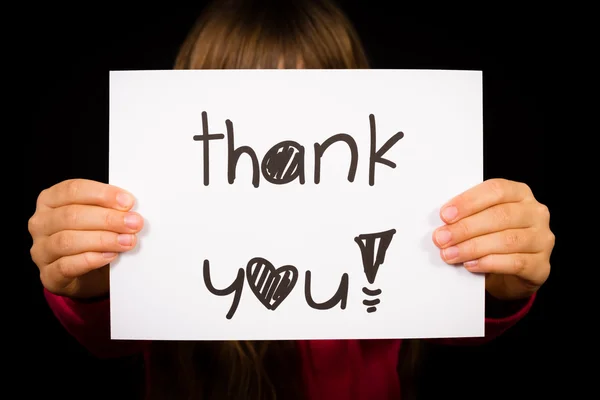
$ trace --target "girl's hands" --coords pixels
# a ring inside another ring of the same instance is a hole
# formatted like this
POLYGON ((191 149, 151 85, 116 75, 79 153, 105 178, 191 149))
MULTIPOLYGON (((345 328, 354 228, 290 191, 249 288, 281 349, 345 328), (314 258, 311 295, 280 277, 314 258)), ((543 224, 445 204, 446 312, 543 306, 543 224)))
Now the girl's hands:
POLYGON ((51 293, 78 298, 90 298, 105 295, 109 292, 108 265, 121 253, 133 249, 137 241, 136 234, 143 228, 143 219, 139 214, 130 211, 134 203, 134 197, 117 187, 89 180, 67 180, 41 192, 38 198, 35 212, 29 221, 28 227, 32 238, 31 257, 39 269, 42 283, 51 293))
MULTIPOLYGON (((462 264, 473 273, 486 273, 486 290, 498 299, 517 299, 530 296, 547 280, 550 270, 550 256, 556 240, 549 226, 549 212, 547 207, 537 202, 528 186, 522 183, 493 178, 459 195, 442 207, 441 218, 447 224, 434 231, 433 241, 441 250, 441 256, 449 264, 462 264)), ((67 180, 43 191, 38 198, 36 211, 29 221, 29 231, 33 240, 31 257, 39 269, 43 286, 53 293, 72 297, 87 298, 108 294, 108 265, 121 253, 133 249, 137 241, 136 235, 143 228, 143 218, 131 210, 135 199, 127 192, 114 186, 87 180, 67 180)))
POLYGON ((509 300, 524 298, 533 294, 548 278, 550 271, 550 256, 555 243, 555 237, 549 226, 550 213, 547 207, 536 200, 529 187, 522 183, 500 179, 491 179, 459 195, 442 207, 440 216, 446 225, 439 228, 433 233, 433 241, 441 250, 441 259, 450 264, 462 264, 473 273, 486 273, 486 290, 496 298, 509 300))

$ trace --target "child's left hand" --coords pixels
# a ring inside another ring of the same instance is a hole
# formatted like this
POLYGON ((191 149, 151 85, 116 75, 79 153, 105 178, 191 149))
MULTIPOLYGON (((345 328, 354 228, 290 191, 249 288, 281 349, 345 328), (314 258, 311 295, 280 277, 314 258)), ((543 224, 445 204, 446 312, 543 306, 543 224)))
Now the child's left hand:
POLYGON ((500 179, 490 179, 459 195, 442 207, 440 214, 442 219, 447 225, 438 228, 433 235, 433 241, 441 250, 441 258, 449 264, 463 264, 470 272, 486 274, 486 290, 494 297, 507 300, 524 298, 533 294, 548 278, 550 271, 550 257, 556 239, 549 226, 550 215, 548 208, 536 200, 527 184, 500 179))

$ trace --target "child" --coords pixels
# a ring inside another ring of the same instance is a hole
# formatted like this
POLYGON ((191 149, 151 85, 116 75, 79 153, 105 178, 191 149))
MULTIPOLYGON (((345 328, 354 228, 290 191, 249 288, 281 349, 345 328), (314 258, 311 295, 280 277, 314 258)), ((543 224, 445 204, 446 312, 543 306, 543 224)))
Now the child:
MULTIPOLYGON (((347 340, 248 342, 127 342, 110 340, 108 266, 119 254, 135 247, 138 233, 143 227, 142 216, 130 211, 134 201, 132 196, 121 188, 86 180, 69 180, 56 185, 40 193, 36 211, 28 225, 33 240, 32 257, 38 267, 49 305, 66 330, 97 357, 117 357, 143 352, 146 358, 147 398, 154 399, 304 399, 396 399, 400 397, 399 368, 412 369, 412 358, 400 358, 409 342, 398 340, 347 340)), ((446 224, 434 233, 433 241, 440 249, 440 256, 450 264, 462 264, 473 273, 487 273, 486 337, 479 339, 450 339, 437 341, 452 344, 480 343, 492 339, 513 325, 529 311, 537 290, 549 276, 549 257, 554 244, 547 208, 537 202, 525 184, 502 180, 490 180, 458 196, 442 207, 440 215, 446 224)), ((355 31, 340 10, 326 0, 220 0, 208 8, 181 48, 175 64, 176 69, 302 68, 348 69, 368 67, 367 59, 355 31)))

